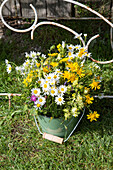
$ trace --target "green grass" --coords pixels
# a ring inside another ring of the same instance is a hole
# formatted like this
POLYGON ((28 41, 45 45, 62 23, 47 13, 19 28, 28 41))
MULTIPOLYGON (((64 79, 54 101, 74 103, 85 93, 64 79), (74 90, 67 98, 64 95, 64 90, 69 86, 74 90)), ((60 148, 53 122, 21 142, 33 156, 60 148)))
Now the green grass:
POLYGON ((1 138, 1 146, 0 150, 1 154, 1 169, 32 169, 45 169, 43 170, 50 169, 87 169, 108 170, 113 168, 113 140, 112 142, 113 134, 113 126, 112 122, 113 122, 112 110, 113 100, 103 100, 99 101, 100 106, 96 104, 97 109, 101 115, 98 122, 94 122, 90 123, 86 118, 86 114, 76 130, 66 143, 64 143, 61 145, 47 140, 42 138, 42 137, 39 133, 35 124, 33 116, 28 113, 23 113, 17 112, 15 114, 16 106, 14 110, 13 105, 10 111, 8 110, 8 106, 5 100, 1 102, 2 105, 0 109, 1 115, 1 126, 0 130, 1 138))
MULTIPOLYGON (((41 169, 45 170, 49 169, 51 170, 55 169, 64 170, 64 169, 69 170, 73 169, 78 170, 84 169, 87 170, 109 170, 113 169, 113 103, 113 99, 95 99, 95 102, 92 106, 92 108, 97 110, 100 115, 100 117, 97 122, 90 123, 86 118, 87 110, 85 115, 74 133, 67 142, 61 145, 47 140, 42 138, 38 131, 32 114, 28 111, 23 111, 23 102, 20 97, 11 97, 12 105, 10 111, 8 108, 8 97, 0 97, 0 170, 8 170, 12 169, 19 170, 30 170, 34 169, 38 170, 41 169)), ((18 85, 18 81, 16 81, 14 76, 12 77, 15 81, 13 85, 11 80, 5 71, 4 62, 6 58, 17 63, 22 63, 24 56, 24 52, 37 49, 41 49, 42 52, 47 53, 47 49, 53 44, 57 44, 63 40, 72 43, 76 43, 76 41, 70 33, 69 34, 61 29, 49 26, 47 27, 44 26, 39 28, 35 33, 36 35, 33 41, 30 40, 30 33, 21 34, 17 34, 5 29, 5 39, 0 40, 0 60, 1 64, 0 71, 0 92, 22 92, 21 86, 18 85)), ((99 31, 102 38, 93 42, 90 48, 96 59, 100 58, 108 60, 112 58, 112 54, 109 39, 109 27, 101 22, 97 25, 95 20, 95 27, 91 25, 91 22, 88 23, 84 21, 82 23, 77 21, 76 22, 70 21, 58 21, 61 23, 74 29, 78 32, 88 33, 88 39, 93 35, 97 34, 99 31), (89 24, 92 27, 88 27, 89 24)), ((110 89, 108 88, 109 95, 112 91, 112 79, 110 85, 110 89)), ((109 65, 107 69, 107 74, 109 73, 109 65)), ((110 70, 110 74, 112 74, 111 69, 110 70)), ((113 68, 112 64, 110 68, 113 68)))

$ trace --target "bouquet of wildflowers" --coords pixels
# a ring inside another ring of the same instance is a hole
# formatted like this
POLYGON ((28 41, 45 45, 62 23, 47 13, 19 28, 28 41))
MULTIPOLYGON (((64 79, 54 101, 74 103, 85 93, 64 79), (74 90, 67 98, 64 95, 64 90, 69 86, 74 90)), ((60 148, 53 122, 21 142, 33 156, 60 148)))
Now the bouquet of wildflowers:
MULTIPOLYGON (((93 62, 89 60, 91 53, 88 53, 86 49, 80 45, 66 44, 64 41, 56 46, 54 45, 51 47, 47 56, 38 52, 30 52, 30 54, 26 53, 25 56, 26 58, 24 63, 20 66, 15 67, 17 73, 21 78, 23 83, 23 87, 25 90, 22 95, 28 100, 30 96, 28 104, 31 108, 35 108, 38 114, 45 115, 51 117, 63 117, 67 119, 73 116, 78 117, 86 106, 89 110, 87 117, 91 122, 94 120, 96 121, 99 115, 96 111, 91 111, 90 106, 94 100, 94 96, 101 87, 101 70, 99 66, 93 62)), ((10 73, 12 68, 10 62, 6 60, 7 72, 10 73)))

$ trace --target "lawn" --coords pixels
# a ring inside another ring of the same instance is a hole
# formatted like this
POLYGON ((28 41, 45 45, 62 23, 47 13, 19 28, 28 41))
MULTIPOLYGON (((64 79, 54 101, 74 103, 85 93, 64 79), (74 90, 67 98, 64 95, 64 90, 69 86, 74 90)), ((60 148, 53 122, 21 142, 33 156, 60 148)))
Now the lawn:
MULTIPOLYGON (((26 111, 23 105, 23 101, 20 96, 11 98, 12 105, 10 111, 8 108, 8 97, 3 96, 3 97, 0 96, 0 156, 0 169, 6 170, 15 169, 23 170, 42 169, 46 170, 49 169, 51 170, 56 169, 64 169, 68 170, 73 169, 79 170, 83 169, 87 170, 91 169, 100 170, 108 170, 113 169, 113 103, 113 99, 95 99, 95 102, 92 106, 92 108, 96 109, 100 115, 100 117, 97 122, 90 122, 86 119, 87 111, 79 125, 76 130, 66 143, 64 143, 61 145, 47 140, 42 138, 36 127, 33 115, 29 111, 26 111)), ((0 61, 1 65, 0 70, 0 93, 7 92, 16 93, 21 93, 22 91, 21 86, 15 78, 15 76, 9 77, 5 70, 5 66, 4 61, 6 58, 11 61, 15 61, 17 64, 21 64, 24 59, 24 53, 31 51, 40 51, 44 53, 48 52, 47 50, 51 45, 60 43, 64 40, 67 42, 75 44, 77 41, 73 39, 73 35, 72 35, 66 31, 50 26, 43 26, 35 31, 34 41, 30 40, 30 33, 21 34, 19 33, 14 33, 5 28, 4 31, 4 38, 0 42, 0 61), (15 80, 14 84, 12 84, 12 77, 14 81, 15 80)), ((92 36, 99 33, 101 37, 93 41, 89 49, 92 53, 92 56, 96 59, 108 60, 112 59, 113 54, 111 48, 109 38, 109 26, 101 21, 57 21, 75 30, 79 33, 88 33, 88 40, 92 36)), ((106 75, 106 79, 105 86, 107 86, 106 94, 113 95, 113 75, 113 64, 105 65, 106 75), (110 81, 106 81, 110 75, 111 77, 110 81)))

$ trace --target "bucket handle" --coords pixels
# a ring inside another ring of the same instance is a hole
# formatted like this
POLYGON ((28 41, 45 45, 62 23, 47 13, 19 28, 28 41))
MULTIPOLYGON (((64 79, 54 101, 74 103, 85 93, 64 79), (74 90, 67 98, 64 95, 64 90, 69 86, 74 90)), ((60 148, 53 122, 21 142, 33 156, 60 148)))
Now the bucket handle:
POLYGON ((53 135, 51 135, 49 134, 47 135, 47 134, 45 135, 45 133, 44 134, 40 131, 40 129, 36 119, 35 115, 34 115, 34 120, 35 120, 36 125, 39 132, 41 135, 45 136, 44 138, 48 139, 49 140, 62 144, 62 142, 66 142, 70 137, 75 130, 83 117, 85 112, 85 108, 84 108, 83 112, 78 122, 77 123, 66 139, 63 141, 63 138, 58 137, 53 135), (47 138, 46 137, 47 136, 47 138), (48 137, 49 136, 49 137, 48 137))

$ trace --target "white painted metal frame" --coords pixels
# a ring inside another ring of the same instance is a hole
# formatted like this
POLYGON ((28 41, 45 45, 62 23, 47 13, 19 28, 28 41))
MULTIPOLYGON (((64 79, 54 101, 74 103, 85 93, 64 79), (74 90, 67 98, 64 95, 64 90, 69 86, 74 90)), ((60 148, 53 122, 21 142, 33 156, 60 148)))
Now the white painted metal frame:
MULTIPOLYGON (((2 21, 6 27, 15 32, 25 33, 26 32, 31 31, 31 39, 33 39, 33 35, 36 28, 40 27, 38 26, 47 25, 53 25, 64 29, 70 32, 76 36, 76 37, 80 39, 83 45, 83 47, 85 47, 88 51, 88 48, 91 42, 95 39, 99 37, 99 34, 96 35, 91 38, 87 43, 86 45, 84 41, 82 38, 78 33, 71 29, 65 26, 58 23, 48 21, 44 21, 37 24, 38 19, 37 12, 35 8, 31 3, 30 6, 33 9, 35 17, 35 20, 33 24, 30 28, 22 30, 18 29, 16 29, 8 25, 4 19, 2 15, 2 10, 4 6, 8 1, 9 0, 4 0, 1 5, 0 10, 0 16, 2 21)), ((72 0, 64 0, 65 2, 69 2, 73 4, 77 5, 86 9, 93 13, 102 19, 107 23, 110 25, 111 29, 111 33, 112 33, 113 25, 113 23, 112 23, 107 19, 103 16, 94 10, 87 6, 79 2, 72 0)), ((9 109, 11 105, 11 96, 20 96, 21 94, 2 93, 0 93, 0 97, 1 96, 7 95, 9 98, 9 109)), ((112 63, 113 61, 113 59, 109 61, 98 61, 94 59, 91 57, 88 58, 90 59, 94 62, 101 64, 105 64, 112 63)), ((109 98, 113 98, 113 96, 107 96, 108 99, 109 98)), ((110 43, 113 45, 113 42, 110 43)), ((97 97, 99 98, 99 96, 94 96, 97 97)), ((105 98, 106 96, 102 97, 105 98)))
MULTIPOLYGON (((91 38, 87 43, 86 46, 84 40, 83 41, 82 37, 80 37, 78 33, 71 29, 63 25, 53 22, 46 21, 38 23, 39 24, 36 24, 38 19, 37 15, 37 11, 36 10, 33 6, 33 5, 30 4, 30 6, 33 10, 35 15, 35 20, 33 24, 30 28, 22 30, 16 29, 8 25, 3 18, 2 13, 3 6, 5 5, 8 0, 4 0, 0 8, 0 13, 1 19, 5 26, 12 30, 12 31, 24 33, 30 31, 31 31, 31 39, 33 39, 33 34, 36 28, 42 25, 52 25, 63 28, 64 29, 70 32, 76 36, 77 37, 79 37, 83 45, 84 48, 85 46, 88 51, 88 47, 92 40, 93 40, 98 37, 100 36, 98 35, 96 35, 91 38)), ((95 14, 102 19, 111 26, 111 29, 113 29, 113 23, 112 23, 107 19, 103 16, 94 10, 87 6, 79 2, 71 0, 64 0, 65 2, 69 2, 73 4, 77 5, 86 9, 95 14)), ((90 59, 94 62, 101 64, 105 64, 112 63, 113 61, 113 59, 109 61, 98 61, 94 59, 91 57, 88 58, 90 59)))
POLYGON ((35 15, 35 20, 33 24, 30 28, 22 30, 16 29, 8 25, 5 21, 2 15, 2 11, 3 7, 8 1, 9 0, 4 0, 2 4, 1 3, 0 12, 0 16, 2 21, 6 27, 15 32, 19 32, 22 33, 30 31, 34 28, 38 20, 37 12, 33 5, 31 3, 30 6, 33 10, 35 15))

